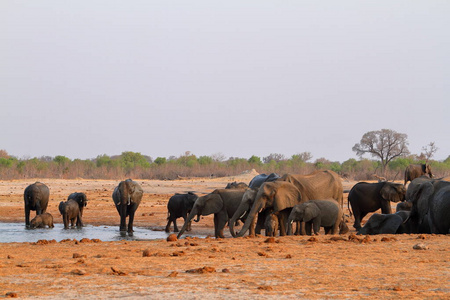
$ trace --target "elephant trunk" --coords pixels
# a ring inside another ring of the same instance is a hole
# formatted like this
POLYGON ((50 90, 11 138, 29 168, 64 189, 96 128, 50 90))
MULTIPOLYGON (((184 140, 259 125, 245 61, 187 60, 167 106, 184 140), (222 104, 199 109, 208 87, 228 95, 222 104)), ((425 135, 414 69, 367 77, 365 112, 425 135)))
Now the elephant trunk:
POLYGON ((190 213, 186 219, 184 224, 183 225, 183 226, 179 232, 177 236, 177 238, 180 238, 183 233, 185 232, 188 227, 188 226, 192 220, 197 214, 198 216, 196 223, 200 218, 200 213, 198 213, 196 208, 193 208, 190 213))
POLYGON ((264 207, 264 203, 260 201, 259 202, 255 201, 254 205, 253 205, 251 210, 247 217, 243 226, 239 232, 237 234, 236 232, 236 237, 242 237, 249 229, 256 216, 264 207))
POLYGON ((195 221, 193 222, 199 222, 200 220, 200 218, 201 214, 197 214, 197 218, 193 220, 195 221))
POLYGON ((233 237, 236 237, 236 233, 234 230, 234 226, 237 220, 241 219, 247 212, 248 208, 240 205, 232 217, 229 221, 229 226, 230 232, 233 237))

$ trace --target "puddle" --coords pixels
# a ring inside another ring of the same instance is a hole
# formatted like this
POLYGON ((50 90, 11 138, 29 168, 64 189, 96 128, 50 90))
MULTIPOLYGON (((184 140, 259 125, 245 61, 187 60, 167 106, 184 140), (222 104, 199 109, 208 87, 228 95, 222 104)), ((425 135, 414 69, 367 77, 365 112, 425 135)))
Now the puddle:
MULTIPOLYGON (((119 226, 97 226, 87 225, 81 229, 72 228, 65 230, 63 224, 54 224, 54 229, 26 229, 23 223, 0 223, 0 243, 23 242, 36 242, 39 240, 53 240, 60 241, 66 239, 75 239, 80 240, 84 238, 97 239, 104 241, 135 240, 143 240, 166 239, 169 234, 163 231, 152 231, 152 230, 140 227, 134 227, 134 236, 122 236, 119 231, 119 226)), ((197 235, 197 236, 203 238, 206 236, 197 235)), ((196 236, 196 235, 188 234, 191 236, 196 236)))

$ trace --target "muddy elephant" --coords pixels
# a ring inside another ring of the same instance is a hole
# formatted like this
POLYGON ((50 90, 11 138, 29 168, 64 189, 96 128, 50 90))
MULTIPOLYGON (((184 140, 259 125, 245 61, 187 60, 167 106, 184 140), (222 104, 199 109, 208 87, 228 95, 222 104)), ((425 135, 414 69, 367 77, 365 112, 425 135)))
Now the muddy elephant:
POLYGON ((204 216, 214 214, 214 233, 216 238, 224 238, 223 229, 231 217, 235 212, 240 203, 245 191, 241 189, 217 189, 211 193, 198 198, 195 202, 193 207, 182 228, 178 234, 178 238, 180 238, 187 228, 192 219, 196 216, 198 217, 193 221, 197 222, 200 220, 200 216, 204 216))
POLYGON ((69 222, 72 227, 76 224, 77 228, 81 228, 85 225, 83 225, 82 217, 84 208, 87 204, 87 196, 83 193, 73 193, 69 195, 67 202, 61 201, 59 205, 59 210, 62 216, 65 230, 69 228, 69 222))
MULTIPOLYGON (((280 212, 286 209, 290 209, 295 205, 302 201, 302 196, 299 190, 291 183, 284 181, 276 181, 272 182, 266 182, 262 184, 257 193, 253 204, 243 226, 239 232, 234 235, 237 237, 241 237, 248 231, 251 225, 255 220, 257 213, 261 212, 265 210, 276 212, 280 212)), ((286 235, 286 226, 285 222, 280 222, 280 235, 286 235)))
MULTIPOLYGON (((177 218, 183 218, 186 222, 187 217, 191 210, 195 202, 199 198, 194 192, 189 192, 184 194, 176 194, 171 197, 168 202, 167 206, 168 212, 168 216, 167 218, 168 222, 165 229, 165 232, 170 232, 170 226, 172 222, 174 227, 174 232, 179 232, 178 227, 176 221, 177 218)), ((186 230, 189 231, 191 230, 190 222, 186 230)))
POLYGON ((365 235, 390 234, 405 233, 409 233, 405 226, 401 226, 409 219, 410 212, 406 211, 400 211, 393 214, 380 214, 376 213, 371 216, 368 220, 365 225, 358 230, 358 234, 365 235))
POLYGON ((265 232, 266 236, 272 237, 276 236, 277 232, 279 228, 279 220, 278 213, 270 213, 268 214, 267 215, 264 224, 265 232))
POLYGON ((409 221, 411 227, 412 233, 423 233, 446 234, 450 233, 450 182, 446 181, 437 180, 421 183, 411 200, 413 204, 411 210, 409 221))
POLYGON ((404 184, 405 186, 407 182, 424 175, 428 175, 431 179, 433 176, 430 165, 428 164, 411 164, 406 168, 404 176, 404 184))
POLYGON ((46 212, 49 200, 49 188, 45 184, 38 182, 30 185, 24 190, 25 219, 26 228, 30 226, 30 211, 32 210, 36 211, 36 216, 46 212))
POLYGON ((133 225, 135 213, 141 201, 143 195, 143 191, 140 185, 136 182, 130 179, 124 180, 126 181, 121 181, 117 187, 114 190, 112 197, 117 210, 120 216, 120 232, 124 232, 127 231, 130 236, 133 235, 133 225), (126 224, 126 218, 129 217, 128 224, 128 230, 126 224))
POLYGON ((49 213, 46 212, 39 215, 36 215, 30 222, 30 228, 44 228, 47 226, 50 228, 54 228, 53 217, 50 213, 49 213))
POLYGON ((368 213, 373 212, 381 208, 382 214, 391 214, 391 206, 390 201, 395 202, 404 201, 406 192, 404 185, 390 182, 381 182, 373 183, 361 182, 354 185, 350 191, 348 197, 348 202, 351 206, 351 210, 353 213, 355 221, 353 227, 358 231, 361 227, 361 221, 368 213))
MULTIPOLYGON (((291 224, 295 221, 304 222, 305 224, 305 230, 307 235, 311 235, 313 230, 314 234, 318 236, 321 227, 325 229, 325 234, 338 234, 343 221, 343 211, 334 199, 327 199, 323 200, 310 200, 294 206, 288 218, 288 223, 291 224)), ((292 229, 290 225, 288 229, 292 229)), ((288 234, 292 233, 289 230, 288 234)))

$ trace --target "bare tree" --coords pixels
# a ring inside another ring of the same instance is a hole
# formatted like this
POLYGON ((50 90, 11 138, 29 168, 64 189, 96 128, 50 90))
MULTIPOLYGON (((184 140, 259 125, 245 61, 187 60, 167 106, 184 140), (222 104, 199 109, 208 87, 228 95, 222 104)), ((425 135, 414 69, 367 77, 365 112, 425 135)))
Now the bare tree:
POLYGON ((369 152, 374 157, 381 159, 382 171, 385 178, 386 176, 386 167, 389 162, 395 158, 405 156, 410 153, 408 149, 407 135, 390 129, 382 129, 378 131, 372 131, 365 133, 361 139, 360 143, 355 144, 352 149, 360 157, 369 152))
POLYGON ((268 163, 273 160, 273 161, 278 162, 285 160, 285 156, 283 154, 273 153, 272 153, 268 156, 263 158, 264 163, 268 163))
POLYGON ((429 144, 421 148, 423 152, 422 152, 419 157, 423 157, 426 161, 427 162, 432 158, 438 149, 435 144, 435 142, 430 142, 429 144))

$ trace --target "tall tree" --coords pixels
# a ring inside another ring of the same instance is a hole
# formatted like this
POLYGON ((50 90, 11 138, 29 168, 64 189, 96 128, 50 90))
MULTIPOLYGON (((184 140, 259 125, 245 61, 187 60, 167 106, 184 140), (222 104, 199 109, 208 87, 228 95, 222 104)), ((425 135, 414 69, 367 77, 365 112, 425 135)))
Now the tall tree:
POLYGON ((360 143, 355 144, 352 149, 360 157, 369 152, 374 157, 379 158, 381 162, 383 175, 386 176, 386 167, 390 161, 395 158, 405 156, 409 154, 407 135, 403 133, 399 133, 390 129, 383 129, 376 131, 372 131, 365 133, 361 139, 360 143))
POLYGON ((435 142, 430 142, 429 144, 423 147, 422 146, 422 151, 425 151, 421 153, 419 157, 421 158, 423 157, 426 161, 427 162, 432 158, 438 149, 435 144, 435 142))

